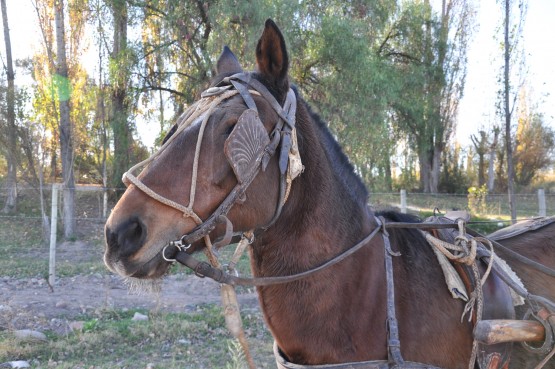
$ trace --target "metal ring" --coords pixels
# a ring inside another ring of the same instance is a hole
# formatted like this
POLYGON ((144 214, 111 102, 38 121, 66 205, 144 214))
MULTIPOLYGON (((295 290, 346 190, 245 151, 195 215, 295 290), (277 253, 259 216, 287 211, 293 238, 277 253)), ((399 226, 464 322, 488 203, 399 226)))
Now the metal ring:
POLYGON ((553 331, 551 325, 546 320, 542 319, 538 316, 530 309, 524 314, 523 320, 527 320, 531 317, 533 318, 543 325, 545 330, 545 339, 541 346, 537 347, 533 346, 526 342, 521 342, 522 346, 528 351, 537 354, 545 354, 549 353, 552 349, 553 345, 553 331))
POLYGON ((177 260, 175 259, 171 259, 166 257, 165 255, 166 249, 170 246, 175 246, 171 243, 169 243, 163 248, 162 253, 163 259, 168 262, 174 262, 177 260))

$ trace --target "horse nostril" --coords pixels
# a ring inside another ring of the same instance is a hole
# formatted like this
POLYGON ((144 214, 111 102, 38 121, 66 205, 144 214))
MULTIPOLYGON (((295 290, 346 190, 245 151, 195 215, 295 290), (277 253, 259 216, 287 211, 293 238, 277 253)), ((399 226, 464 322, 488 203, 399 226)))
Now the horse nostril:
POLYGON ((106 230, 106 237, 108 245, 118 249, 120 256, 125 257, 129 256, 138 250, 146 237, 146 228, 142 222, 137 218, 132 218, 122 224, 114 231, 107 227, 106 230))

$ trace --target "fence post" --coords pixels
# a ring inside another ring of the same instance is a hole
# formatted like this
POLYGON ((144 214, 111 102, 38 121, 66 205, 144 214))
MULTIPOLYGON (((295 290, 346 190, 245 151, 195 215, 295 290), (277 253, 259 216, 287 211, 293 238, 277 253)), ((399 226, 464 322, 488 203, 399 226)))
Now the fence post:
POLYGON ((58 184, 53 184, 52 187, 51 214, 50 244, 49 263, 49 274, 48 281, 51 287, 53 288, 56 281, 55 264, 56 253, 57 231, 58 196, 59 186, 58 184))
POLYGON ((538 189, 538 194, 539 212, 539 216, 545 217, 547 212, 546 211, 546 204, 545 193, 544 189, 538 189))
POLYGON ((400 191, 401 209, 401 213, 407 213, 407 205, 406 190, 402 189, 400 191))
POLYGON ((103 219, 106 219, 107 217, 108 199, 108 192, 106 188, 104 186, 103 193, 103 208, 102 213, 103 219))

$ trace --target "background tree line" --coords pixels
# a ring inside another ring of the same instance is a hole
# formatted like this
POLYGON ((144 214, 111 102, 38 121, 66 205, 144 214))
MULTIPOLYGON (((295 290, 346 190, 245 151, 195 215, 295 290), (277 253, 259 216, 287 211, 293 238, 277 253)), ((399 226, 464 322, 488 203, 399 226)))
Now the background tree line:
MULTIPOLYGON (((106 187, 122 188, 121 175, 134 163, 146 157, 149 152, 137 130, 137 122, 146 122, 157 145, 176 118, 207 86, 214 72, 214 63, 224 45, 229 45, 247 69, 251 69, 256 42, 265 19, 271 16, 283 30, 290 50, 292 79, 304 97, 328 123, 359 173, 372 191, 390 191, 401 188, 426 192, 465 192, 470 185, 488 184, 491 191, 505 191, 507 182, 506 136, 501 113, 488 128, 475 133, 470 147, 460 148, 452 143, 456 128, 458 104, 464 92, 468 46, 475 26, 472 0, 412 1, 390 0, 311 0, 299 2, 280 0, 269 2, 226 0, 32 0, 41 33, 41 49, 28 60, 11 60, 8 18, 3 16, 5 55, 0 82, 0 173, 5 191, 4 212, 16 211, 18 183, 29 183, 40 190, 42 183, 64 182, 64 213, 71 214, 74 182, 100 184, 106 187), (14 77, 29 74, 35 83, 25 88, 14 88, 14 77)), ((529 186, 543 169, 552 165, 554 133, 526 96, 524 85, 515 84, 512 91, 520 91, 513 121, 515 182, 518 188, 529 186)), ((6 0, 2 0, 2 15, 6 14, 6 0)), ((74 231, 71 226, 64 233, 69 237, 74 231)))

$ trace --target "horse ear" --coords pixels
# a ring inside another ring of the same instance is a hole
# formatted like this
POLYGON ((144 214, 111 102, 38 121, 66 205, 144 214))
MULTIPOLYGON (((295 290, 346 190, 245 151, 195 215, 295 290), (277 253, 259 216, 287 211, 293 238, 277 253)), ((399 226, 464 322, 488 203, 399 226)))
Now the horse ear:
POLYGON ((267 19, 265 23, 265 28, 258 42, 256 50, 256 58, 258 71, 266 78, 280 87, 285 87, 284 84, 287 85, 287 76, 289 61, 284 38, 281 32, 275 23, 271 19, 267 19))
POLYGON ((231 50, 226 46, 224 46, 223 50, 217 62, 217 74, 232 74, 239 73, 243 71, 238 60, 231 50))

